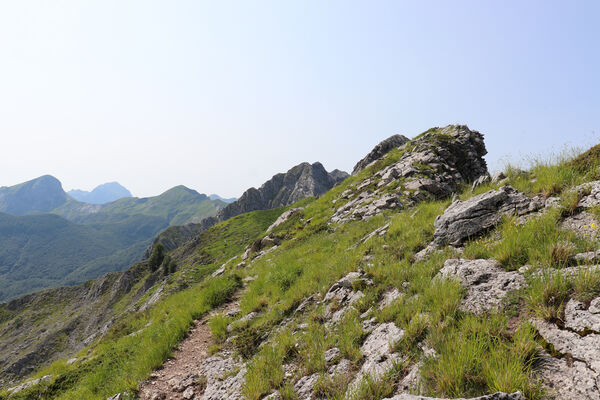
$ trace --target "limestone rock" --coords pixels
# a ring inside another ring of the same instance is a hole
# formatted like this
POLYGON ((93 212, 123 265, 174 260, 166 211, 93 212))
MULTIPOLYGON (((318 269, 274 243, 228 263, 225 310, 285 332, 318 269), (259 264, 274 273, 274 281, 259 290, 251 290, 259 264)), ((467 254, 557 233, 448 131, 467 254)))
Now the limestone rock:
POLYGON ((381 301, 379 305, 380 310, 391 305, 391 304, 402 296, 401 292, 396 288, 392 288, 384 293, 383 295, 383 299, 381 301))
POLYGON ((207 377, 206 387, 203 393, 198 400, 219 400, 223 399, 240 400, 243 398, 242 391, 246 370, 241 361, 234 359, 232 355, 227 353, 223 353, 210 357, 201 362, 201 367, 203 375, 207 377))
POLYGON ((590 400, 596 400, 600 398, 600 393, 597 386, 597 377, 594 371, 587 367, 585 363, 578 361, 567 362, 567 360, 554 358, 545 353, 539 360, 539 366, 536 370, 537 374, 541 377, 550 395, 557 399, 590 400))
POLYGON ((569 300, 565 308, 565 327, 580 332, 591 330, 596 332, 600 332, 600 296, 591 301, 590 305, 586 308, 584 303, 577 301, 573 299, 569 300))
POLYGON ((308 400, 312 399, 315 385, 320 375, 316 373, 311 375, 302 377, 298 381, 294 386, 294 388, 300 400, 308 400))
POLYGON ((577 254, 572 257, 573 261, 580 265, 587 265, 596 264, 600 262, 600 250, 595 250, 597 251, 592 251, 588 252, 580 253, 577 254))
POLYGON ((304 209, 304 207, 295 207, 297 208, 292 208, 286 211, 279 216, 275 222, 268 227, 267 232, 271 232, 273 229, 287 221, 290 218, 304 209))
POLYGON ((505 186, 497 190, 491 190, 487 192, 473 197, 465 201, 455 201, 435 220, 434 245, 441 246, 448 244, 457 246, 463 243, 466 239, 478 236, 499 223, 503 215, 510 215, 521 216, 538 210, 544 207, 544 201, 540 198, 530 198, 509 186, 505 186))
POLYGON ((353 393, 359 386, 364 377, 368 375, 377 380, 379 379, 394 366, 395 363, 400 361, 400 357, 392 352, 393 346, 402 339, 404 332, 393 323, 385 323, 378 326, 367 338, 361 347, 361 352, 364 357, 364 362, 360 370, 354 378, 353 382, 349 385, 348 394, 353 393))
POLYGON ((330 363, 340 356, 340 352, 339 348, 335 347, 330 349, 325 352, 325 359, 326 363, 330 363))
POLYGON ((487 183, 491 182, 491 178, 489 174, 486 174, 482 175, 473 182, 472 186, 472 190, 486 183, 487 183))
POLYGON ((586 208, 590 208, 594 206, 600 205, 600 181, 594 181, 583 184, 579 186, 574 189, 581 193, 590 193, 582 197, 578 205, 580 207, 586 208))
POLYGON ((478 132, 469 130, 465 125, 451 125, 443 128, 436 128, 407 143, 402 146, 403 153, 398 161, 381 169, 373 176, 360 183, 356 187, 345 190, 335 202, 348 200, 336 210, 330 221, 336 223, 359 219, 367 219, 387 209, 400 209, 404 207, 429 198, 442 198, 450 196, 462 183, 471 182, 480 176, 487 174, 487 167, 483 157, 486 153, 482 135, 478 132))
POLYGON ((443 267, 439 272, 438 277, 450 278, 457 278, 467 290, 467 293, 461 304, 461 310, 471 312, 477 314, 481 314, 489 311, 497 307, 509 291, 515 290, 525 286, 525 279, 521 274, 515 271, 510 272, 503 269, 497 261, 489 259, 466 260, 464 259, 450 259, 445 262, 443 267))
MULTIPOLYGON (((553 346, 555 350, 562 354, 570 354, 574 359, 583 363, 594 372, 592 375, 596 382, 596 387, 600 388, 600 353, 598 350, 600 347, 600 335, 596 334, 589 334, 582 337, 576 333, 565 330, 562 330, 555 325, 546 321, 534 320, 533 323, 544 340, 553 346)), ((596 391, 596 395, 600 397, 600 392, 596 391)))
POLYGON ((372 151, 368 154, 354 166, 354 168, 351 175, 355 175, 369 165, 381 158, 390 151, 403 145, 409 141, 407 137, 398 134, 390 137, 384 140, 375 146, 372 151))
POLYGON ((600 237, 600 223, 593 214, 583 211, 565 218, 561 222, 561 228, 571 230, 581 237, 595 239, 600 237))

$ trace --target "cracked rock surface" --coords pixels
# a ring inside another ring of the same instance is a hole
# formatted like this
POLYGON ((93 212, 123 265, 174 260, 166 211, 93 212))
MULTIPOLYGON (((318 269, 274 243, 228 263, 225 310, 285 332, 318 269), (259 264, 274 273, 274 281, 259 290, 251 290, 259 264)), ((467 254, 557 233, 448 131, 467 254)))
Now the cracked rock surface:
POLYGON ((367 219, 387 209, 399 209, 426 199, 448 197, 463 183, 472 182, 482 175, 488 174, 486 162, 482 157, 487 153, 483 140, 483 135, 463 125, 451 125, 427 133, 399 147, 405 152, 398 161, 381 169, 369 178, 343 192, 335 202, 347 201, 337 209, 331 219, 332 223, 361 219, 367 219))
POLYGON ((507 271, 503 269, 497 261, 490 259, 479 259, 475 260, 457 259, 448 259, 437 276, 447 278, 455 278, 459 280, 463 287, 467 289, 467 293, 461 304, 461 310, 480 314, 490 311, 496 308, 509 291, 515 290, 525 286, 525 279, 521 274, 515 271, 507 271))
POLYGON ((588 307, 583 303, 572 299, 570 299, 565 308, 565 327, 580 332, 588 330, 596 332, 600 332, 600 296, 591 301, 588 307))
POLYGON ((521 216, 539 210, 544 207, 545 203, 541 198, 531 198, 509 186, 505 186, 497 190, 492 190, 463 201, 458 200, 454 202, 445 210, 443 214, 437 217, 434 223, 435 229, 433 243, 438 246, 448 245, 459 246, 468 238, 479 236, 499 223, 504 215, 521 216))
POLYGON ((541 369, 541 374, 548 385, 559 389, 561 380, 567 380, 566 376, 581 380, 581 385, 577 385, 576 389, 569 389, 565 388, 562 390, 578 390, 584 393, 579 397, 567 397, 574 399, 600 399, 600 360, 600 335, 596 334, 590 334, 583 336, 568 330, 563 330, 551 323, 539 320, 534 320, 533 322, 542 338, 552 346, 559 353, 569 356, 568 360, 572 359, 573 365, 565 364, 576 370, 559 369, 565 365, 559 362, 552 361, 548 370, 541 369))

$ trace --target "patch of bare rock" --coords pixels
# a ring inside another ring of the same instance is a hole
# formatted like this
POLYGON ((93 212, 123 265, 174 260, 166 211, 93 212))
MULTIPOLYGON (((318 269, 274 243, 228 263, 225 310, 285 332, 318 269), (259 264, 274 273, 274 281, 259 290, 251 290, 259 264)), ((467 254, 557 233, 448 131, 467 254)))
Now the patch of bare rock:
POLYGON ((496 309, 500 304, 503 298, 511 291, 519 289, 526 285, 524 277, 518 272, 504 270, 498 262, 492 259, 478 259, 474 260, 458 259, 447 259, 443 267, 439 272, 438 277, 443 278, 451 278, 458 279, 467 292, 461 304, 461 309, 464 311, 480 314, 496 309))

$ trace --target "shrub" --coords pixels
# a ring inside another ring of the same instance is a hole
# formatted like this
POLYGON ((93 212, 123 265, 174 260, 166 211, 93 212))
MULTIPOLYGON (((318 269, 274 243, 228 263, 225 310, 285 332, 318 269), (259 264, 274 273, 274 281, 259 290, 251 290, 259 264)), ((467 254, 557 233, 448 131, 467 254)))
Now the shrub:
POLYGON ((157 243, 153 248, 150 258, 148 260, 150 267, 153 272, 162 264, 164 257, 164 247, 161 243, 157 243))

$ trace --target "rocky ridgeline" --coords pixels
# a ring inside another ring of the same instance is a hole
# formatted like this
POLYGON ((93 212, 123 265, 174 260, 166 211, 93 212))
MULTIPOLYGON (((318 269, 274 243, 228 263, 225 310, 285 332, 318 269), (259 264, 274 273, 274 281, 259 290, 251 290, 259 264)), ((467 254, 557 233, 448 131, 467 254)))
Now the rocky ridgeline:
MULTIPOLYGON (((205 218, 201 222, 168 228, 155 239, 154 244, 161 242, 167 251, 177 248, 198 234, 215 225, 228 219, 251 211, 271 209, 290 205, 300 200, 310 197, 316 197, 324 193, 348 177, 347 173, 336 169, 328 173, 320 162, 310 164, 305 162, 293 167, 285 173, 276 174, 259 188, 251 188, 245 191, 239 199, 229 204, 219 211, 216 216, 205 218)), ((144 258, 149 257, 152 248, 148 248, 144 258)))
MULTIPOLYGON (((350 187, 336 199, 336 204, 343 203, 331 218, 332 223, 369 218, 387 209, 399 209, 413 205, 417 202, 428 199, 438 199, 450 196, 464 183, 471 183, 480 177, 488 174, 486 163, 483 157, 487 152, 483 140, 483 135, 462 125, 452 125, 442 128, 435 128, 412 140, 404 143, 398 148, 401 154, 398 160, 373 172, 370 176, 350 187)), ((382 157, 384 148, 391 152, 392 148, 382 142, 367 158, 359 163, 355 169, 359 171, 367 165, 377 166, 375 156, 382 157)), ((402 138, 396 138, 397 143, 403 142, 402 138)))

